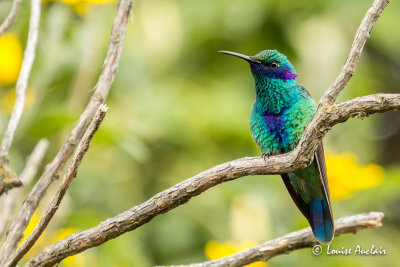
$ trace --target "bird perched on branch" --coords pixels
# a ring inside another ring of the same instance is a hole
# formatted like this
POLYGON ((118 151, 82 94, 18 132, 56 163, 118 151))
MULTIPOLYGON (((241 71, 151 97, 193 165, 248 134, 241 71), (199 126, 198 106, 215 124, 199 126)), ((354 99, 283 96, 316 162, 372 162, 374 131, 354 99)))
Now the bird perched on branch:
MULTIPOLYGON (((264 50, 254 56, 248 56, 233 52, 223 51, 219 52, 237 57, 245 60, 249 63, 255 82, 256 99, 250 117, 250 129, 253 138, 262 153, 264 158, 269 156, 288 152, 294 149, 301 137, 305 128, 314 116, 316 108, 315 103, 306 89, 297 83, 297 75, 294 68, 285 55, 275 50, 264 50)), ((329 243, 334 237, 334 225, 331 208, 323 146, 322 142, 315 153, 314 158, 310 166, 304 169, 300 169, 291 173, 281 175, 284 183, 293 200, 299 209, 307 219, 317 240, 322 243, 329 243)))

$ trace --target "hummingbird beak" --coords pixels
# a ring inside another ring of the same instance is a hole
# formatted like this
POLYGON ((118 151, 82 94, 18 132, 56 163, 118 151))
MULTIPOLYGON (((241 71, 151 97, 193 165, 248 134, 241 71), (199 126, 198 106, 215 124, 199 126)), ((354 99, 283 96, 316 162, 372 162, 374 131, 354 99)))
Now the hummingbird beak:
POLYGON ((237 57, 245 60, 250 63, 256 63, 260 64, 261 62, 257 60, 253 59, 250 57, 239 53, 228 51, 219 51, 217 52, 221 53, 237 57))

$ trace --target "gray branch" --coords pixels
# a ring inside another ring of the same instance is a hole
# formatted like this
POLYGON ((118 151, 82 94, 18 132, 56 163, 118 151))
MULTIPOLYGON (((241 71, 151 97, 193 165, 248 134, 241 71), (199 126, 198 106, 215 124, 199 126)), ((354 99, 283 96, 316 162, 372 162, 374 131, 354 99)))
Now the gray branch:
MULTIPOLYGON (((258 261, 267 261, 273 257, 291 252, 302 248, 311 247, 318 244, 313 235, 310 227, 285 235, 273 240, 268 241, 262 244, 219 259, 205 262, 185 265, 174 265, 169 267, 223 267, 221 266, 238 267, 243 266, 258 261)), ((379 227, 384 216, 384 214, 380 212, 369 212, 371 213, 360 214, 341 218, 335 221, 335 236, 338 236, 342 234, 353 233, 366 229, 379 227)))
POLYGON ((14 0, 13 3, 11 10, 9 14, 4 21, 0 26, 0 36, 6 31, 7 31, 9 27, 13 24, 19 11, 22 1, 23 0, 14 0))
POLYGON ((19 242, 23 236, 24 231, 30 220, 40 201, 53 181, 58 178, 59 173, 63 168, 75 149, 77 144, 85 133, 96 112, 99 107, 105 100, 108 94, 116 72, 125 37, 127 23, 132 6, 132 0, 120 0, 110 36, 109 46, 100 77, 95 87, 96 89, 87 106, 81 115, 75 127, 64 142, 61 148, 51 163, 47 165, 43 173, 24 202, 18 214, 12 223, 5 241, 0 252, 0 266, 3 266, 12 253, 14 252, 19 242))
MULTIPOLYGON (((26 93, 29 77, 35 57, 39 31, 40 15, 41 11, 40 0, 31 0, 31 11, 27 44, 25 50, 20 72, 16 84, 16 97, 15 102, 10 119, 3 137, 0 147, 0 166, 4 171, 0 178, 0 196, 4 192, 13 187, 21 186, 22 184, 15 173, 9 168, 9 160, 8 156, 15 132, 23 113, 25 103, 26 93)), ((17 9, 19 9, 20 2, 15 1, 13 7, 14 11, 14 6, 18 5, 17 9)))
MULTIPOLYGON (((299 168, 304 168, 310 161, 313 151, 306 147, 314 141, 310 139, 303 142, 303 147, 285 154, 273 156, 265 160, 261 157, 249 157, 238 159, 218 165, 177 184, 159 193, 143 203, 134 207, 87 230, 70 236, 48 247, 26 266, 51 266, 60 261, 64 258, 78 253, 92 247, 100 245, 127 232, 131 231, 148 222, 155 217, 188 202, 192 198, 221 183, 249 175, 256 175, 279 174, 291 172, 299 168)), ((331 106, 335 107, 328 111, 316 121, 316 125, 331 129, 333 125, 344 121, 353 116, 359 117, 358 114, 370 114, 383 111, 400 110, 400 94, 378 94, 359 98, 331 106)), ((318 133, 320 128, 309 128, 318 133)))
POLYGON ((340 74, 327 90, 324 95, 320 100, 319 107, 334 103, 336 99, 339 94, 345 87, 355 72, 356 67, 359 61, 364 46, 366 42, 369 37, 373 27, 378 18, 380 17, 384 9, 391 0, 375 0, 372 5, 367 12, 362 21, 356 32, 352 46, 349 54, 340 74))
POLYGON ((63 180, 52 200, 33 231, 22 243, 10 258, 5 266, 7 267, 16 265, 19 261, 29 250, 35 243, 45 229, 57 210, 61 202, 71 183, 75 179, 79 167, 85 154, 89 148, 90 143, 94 135, 97 131, 106 114, 108 109, 105 104, 100 106, 82 139, 81 140, 70 165, 64 176, 63 180))
MULTIPOLYGON (((30 184, 33 179, 37 173, 38 169, 40 166, 47 150, 49 143, 47 139, 41 139, 36 145, 31 154, 28 158, 24 168, 20 174, 20 179, 25 187, 30 184)), ((0 237, 2 236, 8 224, 14 216, 16 205, 16 201, 23 191, 22 188, 15 188, 9 192, 1 199, 0 210, 0 237)))

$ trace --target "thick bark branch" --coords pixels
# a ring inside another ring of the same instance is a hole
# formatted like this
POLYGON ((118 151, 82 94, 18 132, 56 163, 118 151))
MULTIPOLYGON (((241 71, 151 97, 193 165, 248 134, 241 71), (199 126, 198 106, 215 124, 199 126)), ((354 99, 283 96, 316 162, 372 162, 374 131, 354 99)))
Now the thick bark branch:
POLYGON ((75 127, 64 142, 60 150, 51 163, 47 165, 43 173, 23 204, 17 216, 10 227, 7 237, 0 252, 0 266, 3 266, 7 259, 16 248, 18 243, 23 236, 23 233, 39 203, 46 192, 51 183, 57 178, 59 173, 64 167, 66 162, 72 154, 77 144, 87 129, 95 114, 100 105, 104 102, 108 94, 116 72, 124 41, 127 24, 132 5, 132 0, 120 0, 110 36, 109 48, 104 62, 102 71, 98 81, 95 87, 96 89, 86 108, 80 117, 75 127))
POLYGON ((0 36, 6 31, 7 31, 9 27, 13 24, 19 11, 22 1, 23 0, 14 0, 13 3, 11 10, 9 14, 4 21, 0 26, 0 36))
POLYGON ((84 156, 89 148, 90 143, 94 135, 97 131, 106 114, 108 109, 105 104, 100 106, 87 131, 80 142, 73 159, 66 173, 65 174, 62 182, 42 217, 32 232, 22 243, 11 257, 5 266, 7 267, 16 265, 19 261, 29 250, 35 243, 45 229, 57 210, 69 186, 77 174, 78 169, 84 156))
MULTIPOLYGON (((204 191, 221 183, 249 175, 259 175, 287 173, 306 166, 312 158, 313 152, 309 147, 313 142, 318 143, 320 139, 307 139, 295 150, 285 154, 273 156, 264 161, 261 157, 248 157, 234 160, 214 167, 177 184, 157 194, 145 202, 101 223, 97 226, 87 230, 70 236, 46 248, 39 256, 32 260, 28 266, 50 266, 60 261, 64 258, 78 253, 89 248, 97 246, 126 232, 133 230, 146 223, 155 217, 187 202, 204 191)), ((352 116, 359 117, 359 114, 369 114, 400 109, 400 94, 378 94, 357 98, 353 100, 334 105, 316 121, 315 128, 309 127, 309 131, 318 132, 321 127, 328 129, 338 123, 343 122, 352 116)), ((317 136, 310 134, 315 138, 317 136)), ((323 134, 318 138, 322 138, 323 134)))
MULTIPOLYGON (((170 267, 223 267, 221 266, 238 267, 243 266, 258 261, 267 261, 273 257, 283 254, 286 254, 299 249, 313 246, 318 244, 313 235, 310 227, 288 234, 273 240, 268 241, 262 244, 219 259, 205 262, 186 265, 175 265, 170 267)), ((381 226, 381 222, 384 216, 384 214, 380 212, 372 212, 368 213, 350 216, 335 220, 335 236, 348 233, 355 233, 363 229, 374 228, 381 226)))
MULTIPOLYGON (((35 57, 39 31, 40 15, 41 11, 40 0, 31 0, 31 11, 27 44, 25 50, 20 72, 16 84, 16 97, 15 102, 10 119, 3 137, 0 147, 0 168, 4 169, 3 173, 0 177, 0 196, 6 191, 14 187, 21 186, 22 184, 14 172, 9 167, 9 157, 8 159, 9 152, 14 136, 16 129, 22 116, 25 103, 26 93, 29 77, 35 57)), ((18 5, 17 12, 19 8, 20 2, 16 1, 13 6, 14 11, 14 6, 18 5)))

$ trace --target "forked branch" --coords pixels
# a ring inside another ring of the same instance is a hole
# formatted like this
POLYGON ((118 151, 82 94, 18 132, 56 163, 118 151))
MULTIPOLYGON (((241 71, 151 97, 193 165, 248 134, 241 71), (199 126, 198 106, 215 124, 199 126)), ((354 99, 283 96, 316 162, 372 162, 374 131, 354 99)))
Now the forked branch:
MULTIPOLYGON (((291 172, 299 168, 304 168, 310 161, 313 151, 307 146, 318 139, 307 139, 300 148, 285 154, 273 156, 265 160, 260 157, 249 157, 238 159, 218 165, 177 184, 157 194, 145 202, 101 223, 97 226, 82 232, 70 236, 48 247, 37 257, 33 260, 30 266, 49 266, 58 262, 64 258, 78 253, 89 248, 100 245, 105 242, 137 228, 155 217, 187 202, 192 198, 221 183, 249 175, 281 174, 291 172)), ((379 94, 359 98, 335 105, 316 121, 316 128, 312 129, 321 134, 319 130, 323 127, 329 129, 334 125, 344 121, 351 117, 359 117, 382 111, 395 110, 400 110, 400 94, 379 94)))
POLYGON ((58 177, 59 173, 64 167, 88 127, 100 105, 104 102, 107 97, 116 73, 125 37, 127 23, 132 6, 132 0, 120 0, 110 36, 109 46, 100 77, 95 87, 96 89, 87 106, 81 115, 76 125, 64 142, 62 146, 52 162, 47 165, 43 173, 24 202, 18 214, 11 225, 6 238, 0 251, 0 266, 4 265, 10 256, 15 250, 34 212, 38 206, 40 201, 53 181, 58 177))
POLYGON ((0 26, 0 36, 11 27, 11 26, 14 22, 19 11, 22 1, 23 0, 14 0, 13 3, 11 10, 9 14, 4 21, 0 26))
POLYGON ((37 225, 30 235, 26 238, 11 257, 5 266, 15 266, 19 261, 29 250, 33 246, 47 226, 57 210, 71 183, 76 176, 80 165, 84 156, 89 148, 90 143, 94 135, 97 131, 100 125, 103 120, 108 109, 105 104, 100 106, 86 132, 80 142, 74 157, 60 185, 51 202, 37 225))
MULTIPOLYGON (((29 26, 28 38, 20 71, 16 85, 16 95, 15 102, 8 125, 2 139, 0 147, 0 168, 4 170, 0 176, 0 196, 6 191, 14 187, 21 186, 22 184, 15 173, 9 168, 9 160, 8 156, 15 132, 23 113, 29 77, 35 57, 38 39, 40 18, 41 11, 40 0, 31 0, 31 12, 29 26)), ((16 0, 13 5, 13 12, 16 5, 19 10, 20 1, 16 0)), ((0 36, 1 34, 1 26, 0 28, 0 36)))

